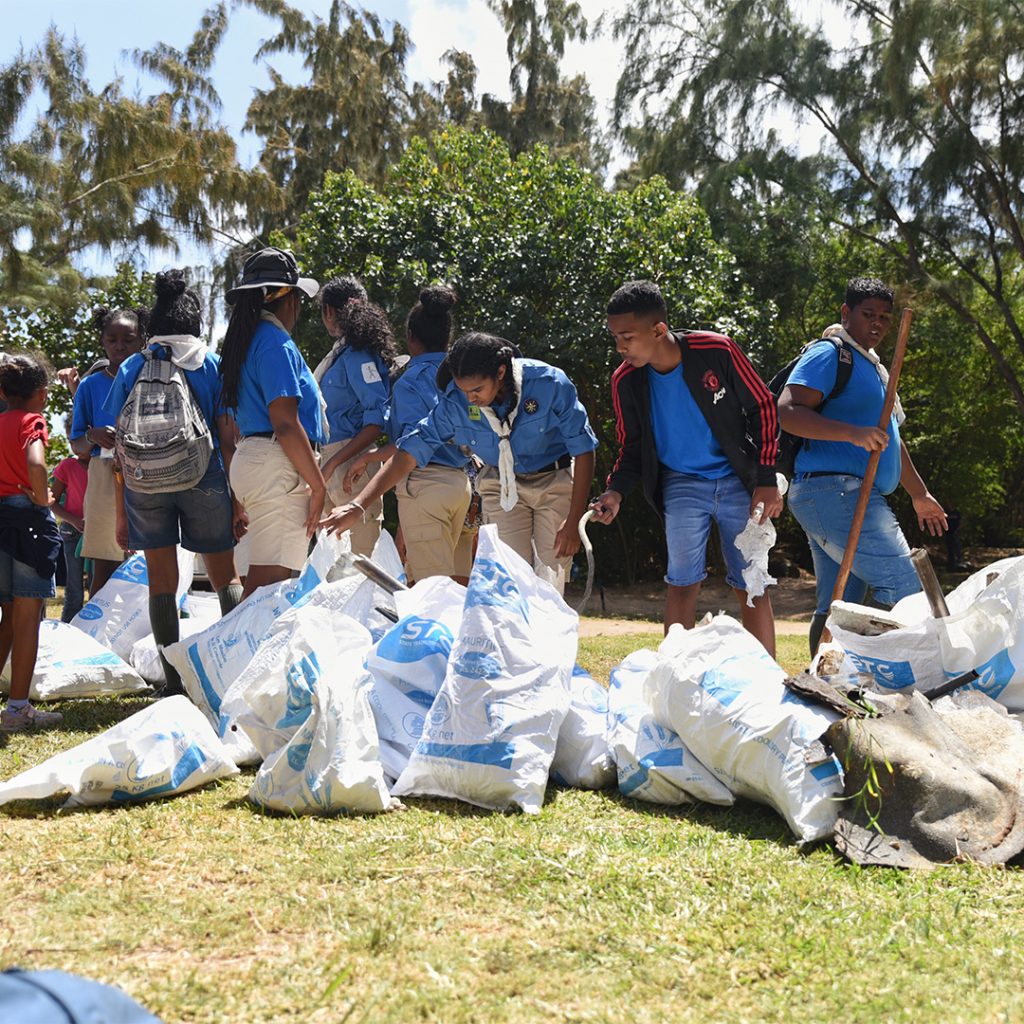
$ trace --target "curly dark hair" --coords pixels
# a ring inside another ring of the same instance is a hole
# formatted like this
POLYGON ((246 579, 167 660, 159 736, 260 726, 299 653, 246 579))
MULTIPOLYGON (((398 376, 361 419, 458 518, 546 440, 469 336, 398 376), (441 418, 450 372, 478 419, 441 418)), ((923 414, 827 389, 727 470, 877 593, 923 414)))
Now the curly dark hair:
POLYGON ((0 392, 9 399, 27 399, 32 397, 39 389, 48 385, 51 379, 51 369, 45 357, 39 352, 24 352, 6 355, 0 362, 0 392))
POLYGON ((201 301, 195 290, 189 287, 184 270, 173 269, 156 274, 154 285, 156 301, 149 315, 148 329, 151 336, 180 334, 197 337, 202 329, 201 301))
POLYGON ((446 351, 450 345, 453 327, 451 311, 456 302, 456 294, 449 286, 435 285, 424 288, 419 295, 419 300, 409 313, 406 324, 408 332, 419 340, 427 352, 439 352, 446 351))
POLYGON ((141 339, 146 339, 148 335, 149 310, 145 307, 127 308, 111 308, 101 304, 93 309, 91 317, 91 323, 101 336, 109 325, 119 320, 124 319, 133 322, 141 339))
POLYGON ((346 344, 359 351, 367 351, 380 357, 389 368, 393 367, 397 356, 397 349, 391 324, 385 311, 377 305, 362 301, 350 302, 339 311, 340 323, 346 344))

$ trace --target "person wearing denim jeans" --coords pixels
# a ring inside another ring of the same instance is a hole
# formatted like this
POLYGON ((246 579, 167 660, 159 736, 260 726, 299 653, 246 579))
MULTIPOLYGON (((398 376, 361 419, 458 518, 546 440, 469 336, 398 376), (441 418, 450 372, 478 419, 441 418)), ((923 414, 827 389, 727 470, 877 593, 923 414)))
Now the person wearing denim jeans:
POLYGON ((817 602, 809 638, 812 655, 816 649, 826 620, 860 490, 871 453, 880 452, 878 467, 848 582, 842 599, 862 603, 869 586, 877 603, 888 607, 922 588, 910 561, 910 548, 885 497, 901 484, 912 498, 920 529, 938 537, 946 530, 946 514, 921 479, 899 434, 903 415, 898 401, 886 429, 879 427, 888 376, 875 351, 891 326, 894 292, 878 279, 854 278, 848 284, 839 326, 829 329, 851 346, 854 362, 849 383, 836 397, 825 399, 834 389, 838 364, 835 345, 831 342, 809 346, 795 367, 779 399, 779 418, 784 431, 805 439, 796 457, 794 477, 789 493, 789 507, 807 535, 815 568, 817 602))

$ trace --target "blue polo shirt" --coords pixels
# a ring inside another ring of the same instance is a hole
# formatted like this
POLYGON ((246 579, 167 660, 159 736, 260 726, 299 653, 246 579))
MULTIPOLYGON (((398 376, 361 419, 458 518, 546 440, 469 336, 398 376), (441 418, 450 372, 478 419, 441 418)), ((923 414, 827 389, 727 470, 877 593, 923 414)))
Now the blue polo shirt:
MULTIPOLYGON (((206 350, 203 366, 196 370, 184 370, 193 394, 208 424, 215 448, 219 448, 219 437, 216 419, 225 411, 220 404, 221 381, 218 373, 219 356, 206 350)), ((134 354, 122 363, 108 393, 104 408, 116 417, 127 400, 144 365, 144 357, 140 354, 134 354)), ((149 346, 159 359, 170 358, 170 351, 161 345, 154 343, 149 346)))
MULTIPOLYGON (((441 396, 436 384, 437 369, 446 357, 446 352, 428 352, 412 357, 402 374, 394 384, 391 399, 388 432, 392 439, 400 438, 414 427, 435 408, 441 396)), ((469 460, 454 444, 444 444, 432 454, 431 463, 456 468, 463 468, 469 460)))
POLYGON ((671 469, 688 476, 711 480, 720 479, 734 473, 734 469, 718 444, 705 417, 697 405, 684 379, 681 363, 664 375, 647 366, 647 374, 651 408, 651 419, 659 461, 671 469))
MULTIPOLYGON (((874 364, 854 349, 852 374, 847 385, 835 399, 828 400, 819 411, 824 417, 858 426, 877 426, 884 402, 885 390, 874 364)), ((824 472, 864 476, 870 453, 852 443, 809 439, 804 439, 795 461, 795 473, 824 472)), ((838 367, 838 361, 834 344, 826 340, 807 349, 790 376, 788 383, 812 388, 827 396, 835 385, 838 367)), ((880 458, 874 485, 883 494, 889 494, 898 486, 902 469, 899 430, 894 414, 888 426, 890 442, 880 458)))
MULTIPOLYGON (((537 360, 522 359, 523 380, 518 413, 511 429, 510 439, 516 474, 539 472, 566 454, 576 456, 594 450, 598 444, 585 410, 578 399, 575 387, 562 370, 537 360)), ((468 402, 452 380, 433 410, 410 431, 396 441, 398 448, 414 456, 421 467, 432 461, 437 450, 447 443, 469 447, 487 466, 498 466, 499 439, 480 410, 468 402)))
POLYGON ((383 432, 387 421, 391 389, 388 367, 381 357, 367 351, 357 350, 348 345, 342 348, 334 362, 321 379, 320 385, 327 407, 330 443, 352 439, 364 426, 375 425, 383 432))
MULTIPOLYGON (((103 370, 84 377, 79 385, 74 398, 71 427, 68 439, 73 440, 84 436, 92 427, 116 426, 117 412, 109 413, 105 407, 106 399, 113 383, 113 378, 103 370)), ((100 447, 94 445, 91 452, 94 457, 99 455, 100 447)))
POLYGON ((285 331, 270 321, 262 320, 257 327, 241 370, 235 418, 242 436, 273 431, 268 411, 270 402, 283 397, 298 398, 298 418, 311 443, 322 444, 326 441, 321 420, 320 391, 310 370, 294 342, 285 331))

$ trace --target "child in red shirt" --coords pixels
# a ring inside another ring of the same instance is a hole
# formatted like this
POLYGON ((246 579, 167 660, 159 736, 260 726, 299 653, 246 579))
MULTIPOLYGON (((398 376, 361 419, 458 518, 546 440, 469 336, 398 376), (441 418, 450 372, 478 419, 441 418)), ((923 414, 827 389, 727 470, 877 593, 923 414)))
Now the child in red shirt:
POLYGON ((37 710, 28 700, 38 649, 39 626, 43 602, 55 593, 53 574, 62 543, 49 507, 52 501, 45 458, 45 446, 48 440, 46 424, 41 414, 47 398, 49 377, 46 367, 32 355, 9 355, 0 365, 0 395, 8 404, 8 410, 0 414, 0 665, 4 665, 10 655, 10 697, 0 716, 0 732, 19 732, 54 727, 62 722, 62 714, 37 710))
POLYGON ((59 529, 63 546, 67 572, 61 621, 68 623, 78 614, 84 604, 84 560, 79 551, 84 525, 84 497, 88 479, 88 457, 72 456, 62 460, 53 471, 52 491, 54 499, 53 512, 60 521, 59 529))

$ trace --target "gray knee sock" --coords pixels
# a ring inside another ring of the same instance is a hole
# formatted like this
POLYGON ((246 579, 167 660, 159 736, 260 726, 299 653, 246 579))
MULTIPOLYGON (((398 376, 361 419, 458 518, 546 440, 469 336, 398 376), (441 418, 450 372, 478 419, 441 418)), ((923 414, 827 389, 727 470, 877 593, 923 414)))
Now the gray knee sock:
MULTIPOLYGON (((155 642, 160 648, 178 642, 180 634, 176 594, 158 594, 149 596, 149 609, 151 625, 155 642)), ((167 682, 161 693, 164 697, 184 693, 179 675, 162 654, 161 658, 167 682)))
POLYGON ((240 603, 242 599, 243 587, 239 584, 230 584, 217 590, 217 595, 220 605, 222 616, 226 615, 240 603))

